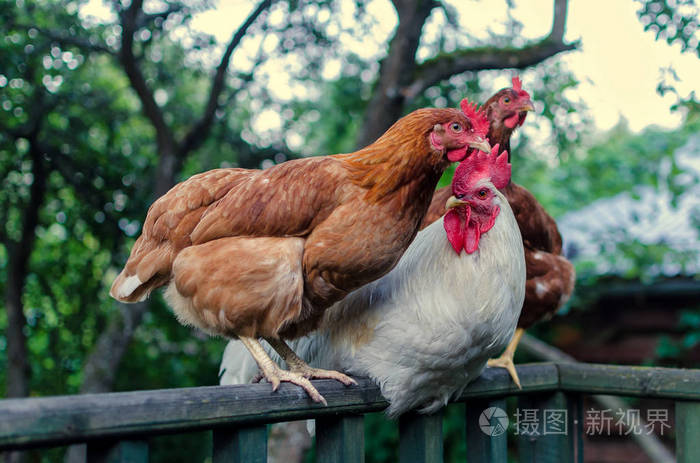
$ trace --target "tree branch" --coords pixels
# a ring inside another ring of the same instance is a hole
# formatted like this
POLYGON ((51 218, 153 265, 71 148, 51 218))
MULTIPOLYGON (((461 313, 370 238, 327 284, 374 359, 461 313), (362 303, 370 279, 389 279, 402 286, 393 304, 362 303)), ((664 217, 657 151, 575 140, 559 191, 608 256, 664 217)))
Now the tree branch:
POLYGON ((192 127, 183 140, 178 151, 178 157, 184 157, 191 151, 199 147, 206 138, 211 128, 215 113, 219 107, 218 100, 224 88, 226 74, 232 54, 243 38, 249 28, 261 14, 273 4, 273 0, 263 0, 234 34, 225 51, 222 57, 214 75, 206 107, 201 117, 192 127))
POLYGON ((466 50, 426 61, 417 68, 415 80, 403 90, 405 97, 410 101, 428 88, 453 75, 469 71, 474 71, 490 69, 504 69, 511 68, 522 69, 537 64, 558 53, 575 49, 579 46, 578 42, 570 43, 554 42, 547 39, 525 47, 508 49, 491 47, 466 50))
POLYGON ((554 0, 554 9, 552 27, 548 36, 541 40, 520 48, 505 48, 487 47, 463 50, 446 55, 442 55, 426 61, 417 67, 413 82, 402 90, 407 100, 411 100, 433 85, 454 75, 469 71, 475 71, 489 69, 502 69, 511 68, 522 69, 539 63, 550 57, 562 52, 577 49, 580 42, 565 43, 563 38, 565 30, 567 15, 568 0, 554 0))
POLYGON ((19 27, 29 30, 30 29, 36 29, 51 40, 59 43, 62 45, 70 45, 75 46, 85 51, 90 51, 114 55, 115 51, 104 44, 95 42, 89 38, 80 37, 78 36, 66 35, 61 32, 49 29, 40 28, 33 25, 19 25, 19 27))
POLYGON ((134 38, 138 17, 141 12, 143 0, 134 0, 128 9, 120 12, 120 16, 122 31, 122 42, 119 57, 128 78, 142 105, 144 114, 152 123, 156 132, 157 144, 162 155, 164 150, 174 152, 174 139, 170 129, 165 121, 164 116, 153 95, 139 66, 133 50, 134 38))

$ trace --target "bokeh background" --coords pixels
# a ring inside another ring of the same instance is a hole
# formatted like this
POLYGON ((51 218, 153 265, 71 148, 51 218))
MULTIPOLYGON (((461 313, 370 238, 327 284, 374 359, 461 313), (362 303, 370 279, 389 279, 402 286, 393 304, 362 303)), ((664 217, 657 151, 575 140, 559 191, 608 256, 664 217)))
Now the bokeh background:
MULTIPOLYGON (((109 298, 108 289, 139 231, 148 205, 174 183, 200 171, 220 167, 265 168, 291 158, 351 151, 372 141, 400 116, 421 106, 455 106, 464 96, 482 102, 518 74, 537 105, 513 140, 513 180, 529 188, 559 222, 568 255, 578 272, 576 294, 556 318, 537 326, 533 334, 582 361, 687 367, 700 365, 700 283, 696 276, 700 262, 700 107, 696 93, 700 80, 699 9, 693 0, 602 1, 598 0, 269 0, 255 1, 61 0, 0 0, 0 291, 5 309, 0 311, 0 395, 16 397, 208 385, 217 383, 218 364, 226 341, 208 338, 177 323, 158 294, 145 303, 122 306, 109 298)), ((185 438, 160 438, 153 442, 152 461, 205 461, 211 439, 204 433, 185 438)), ((367 462, 390 462, 396 459, 397 430, 378 414, 367 418, 367 462)), ((626 437, 587 439, 587 461, 651 461, 626 437)), ((445 419, 445 461, 464 461, 463 404, 449 407, 445 419)), ((63 448, 24 456, 32 461, 62 461, 63 448)), ((520 352, 517 361, 542 360, 520 352)), ((644 409, 664 404, 631 404, 644 409)), ((671 443, 672 431, 660 440, 671 443)))

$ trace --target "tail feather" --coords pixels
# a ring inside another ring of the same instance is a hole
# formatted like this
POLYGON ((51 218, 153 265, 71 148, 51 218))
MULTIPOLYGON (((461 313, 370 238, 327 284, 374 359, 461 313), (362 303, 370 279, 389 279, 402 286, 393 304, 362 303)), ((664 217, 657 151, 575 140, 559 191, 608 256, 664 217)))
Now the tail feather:
POLYGON ((153 290, 167 283, 170 279, 170 275, 174 253, 172 246, 165 242, 155 243, 142 235, 133 246, 130 256, 121 272, 114 281, 110 291, 110 296, 122 302, 131 303, 139 302, 146 299, 153 290))

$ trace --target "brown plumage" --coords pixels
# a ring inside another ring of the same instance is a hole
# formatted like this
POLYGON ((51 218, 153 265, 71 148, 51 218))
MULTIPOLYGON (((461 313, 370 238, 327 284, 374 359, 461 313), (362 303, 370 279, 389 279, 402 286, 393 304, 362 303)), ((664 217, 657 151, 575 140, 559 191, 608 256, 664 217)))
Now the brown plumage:
MULTIPOLYGON (((573 265, 562 256, 562 240, 555 221, 527 189, 511 181, 502 191, 513 211, 522 236, 525 253, 527 278, 525 300, 518 323, 516 334, 501 358, 490 361, 489 366, 501 366, 507 368, 518 386, 519 381, 512 362, 512 358, 523 331, 538 321, 549 318, 568 300, 574 290, 575 272, 573 265)), ((513 78, 514 88, 506 88, 499 91, 486 101, 483 108, 489 118, 490 128, 487 137, 492 145, 499 144, 511 154, 510 139, 514 130, 524 122, 527 112, 533 109, 529 94, 520 88, 520 81, 513 78)), ((451 186, 447 186, 436 191, 420 229, 439 219, 446 212, 445 203, 452 194, 451 186)))
POLYGON ((242 339, 255 358, 264 374, 276 387, 282 379, 302 385, 316 401, 322 398, 304 377, 333 377, 349 384, 352 380, 336 372, 318 374, 287 350, 283 340, 298 337, 314 329, 325 309, 351 291, 384 275, 395 265, 416 234, 438 180, 451 158, 464 158, 469 149, 485 148, 482 113, 471 118, 457 109, 421 109, 401 119, 373 144, 354 153, 289 161, 266 170, 218 169, 198 174, 172 188, 150 207, 141 233, 124 268, 113 284, 110 294, 123 302, 135 302, 148 296, 152 290, 167 284, 166 298, 181 322, 192 325, 212 334, 242 339), (275 371, 266 355, 260 355, 259 336, 269 341, 295 371, 275 371))

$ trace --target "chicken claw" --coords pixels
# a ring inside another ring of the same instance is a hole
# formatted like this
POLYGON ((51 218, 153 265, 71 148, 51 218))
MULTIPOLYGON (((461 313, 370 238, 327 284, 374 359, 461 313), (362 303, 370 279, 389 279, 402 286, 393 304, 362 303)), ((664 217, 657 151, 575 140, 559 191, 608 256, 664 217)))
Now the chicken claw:
POLYGON ((509 373, 514 382, 519 389, 523 389, 522 388, 513 360, 516 348, 521 338, 524 333, 524 329, 520 328, 517 328, 512 339, 501 356, 497 358, 487 360, 487 367, 498 367, 505 368, 509 373))
POLYGON ((309 379, 297 372, 285 370, 275 366, 273 368, 263 373, 266 380, 271 383, 273 392, 277 390, 281 382, 283 381, 298 385, 305 391, 314 402, 321 403, 327 406, 327 402, 324 398, 311 383, 309 379))
POLYGON ((509 373, 514 382, 518 388, 518 389, 522 389, 522 387, 512 358, 505 353, 502 356, 494 359, 490 359, 486 362, 488 367, 496 367, 505 368, 509 373))
POLYGON ((299 357, 296 354, 288 345, 286 342, 280 339, 268 338, 264 338, 278 353, 287 364, 292 372, 298 373, 306 378, 321 379, 334 379, 342 383, 347 386, 353 385, 357 385, 356 381, 350 377, 337 371, 314 368, 311 367, 299 357))
POLYGON ((301 386, 313 401, 327 405, 326 400, 311 383, 308 378, 297 372, 289 371, 281 369, 267 354, 258 340, 250 337, 239 336, 240 340, 250 352, 258 365, 260 372, 252 381, 259 382, 263 377, 272 384, 273 391, 277 390, 281 382, 288 382, 301 386))

